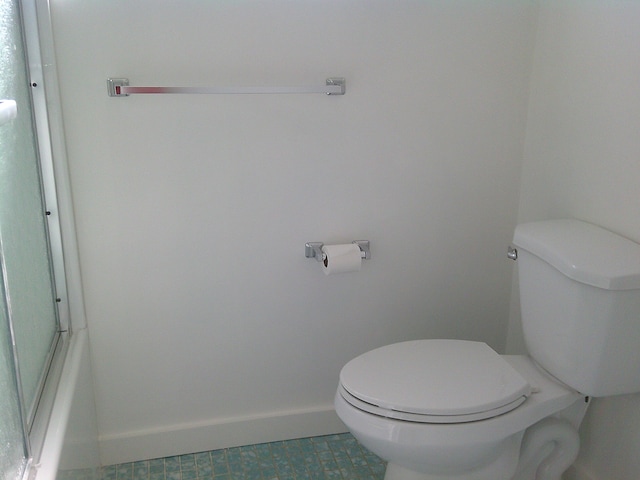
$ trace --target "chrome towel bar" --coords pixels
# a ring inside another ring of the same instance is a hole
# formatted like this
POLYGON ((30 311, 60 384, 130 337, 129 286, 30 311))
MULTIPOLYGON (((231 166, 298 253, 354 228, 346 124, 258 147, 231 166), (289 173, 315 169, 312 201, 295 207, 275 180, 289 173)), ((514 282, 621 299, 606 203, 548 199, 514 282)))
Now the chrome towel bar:
POLYGON ((315 94, 320 93, 330 95, 344 95, 346 90, 344 78, 339 77, 326 79, 326 84, 322 86, 261 86, 255 87, 251 86, 243 87, 169 87, 147 86, 129 86, 129 80, 126 78, 107 78, 108 95, 112 97, 120 97, 138 94, 315 94))

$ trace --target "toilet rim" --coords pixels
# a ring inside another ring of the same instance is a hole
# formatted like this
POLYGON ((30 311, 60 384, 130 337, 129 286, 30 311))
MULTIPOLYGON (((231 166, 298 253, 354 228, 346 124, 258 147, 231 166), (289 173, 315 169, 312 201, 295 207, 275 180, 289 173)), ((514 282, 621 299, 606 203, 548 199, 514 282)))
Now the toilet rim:
POLYGON ((484 411, 463 414, 451 415, 435 415, 420 413, 405 412, 403 411, 384 408, 364 401, 351 394, 341 383, 338 390, 341 397, 352 406, 367 413, 381 417, 415 423, 446 424, 453 424, 473 422, 477 421, 490 419, 509 412, 515 409, 521 405, 527 400, 527 396, 522 396, 502 406, 484 411))
POLYGON ((532 390, 528 381, 504 359, 486 344, 482 342, 446 339, 423 339, 391 344, 366 352, 347 363, 341 370, 339 384, 344 390, 345 399, 355 407, 384 417, 399 418, 422 423, 457 423, 489 418, 514 409, 530 395, 532 390))
POLYGON ((447 444, 465 444, 483 441, 492 438, 504 438, 524 430, 542 419, 555 414, 571 406, 582 406, 586 404, 585 396, 558 381, 539 368, 531 358, 525 355, 507 355, 503 357, 535 387, 534 391, 521 406, 503 414, 480 421, 444 424, 403 421, 372 414, 355 407, 342 396, 338 387, 334 396, 334 407, 337 414, 352 433, 377 439, 390 439, 399 444, 413 445, 417 441, 434 445, 447 444))

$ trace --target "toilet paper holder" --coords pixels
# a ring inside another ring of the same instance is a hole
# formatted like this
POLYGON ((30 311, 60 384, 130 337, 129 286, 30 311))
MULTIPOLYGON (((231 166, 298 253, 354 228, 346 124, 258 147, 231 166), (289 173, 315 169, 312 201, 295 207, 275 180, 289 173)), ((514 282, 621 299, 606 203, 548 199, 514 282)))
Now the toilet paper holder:
MULTIPOLYGON (((322 248, 325 244, 321 242, 307 242, 305 245, 305 258, 315 258, 319 262, 323 261, 323 253, 322 248)), ((370 247, 370 241, 366 240, 356 240, 351 243, 357 244, 361 251, 361 258, 367 260, 371 258, 370 247)))

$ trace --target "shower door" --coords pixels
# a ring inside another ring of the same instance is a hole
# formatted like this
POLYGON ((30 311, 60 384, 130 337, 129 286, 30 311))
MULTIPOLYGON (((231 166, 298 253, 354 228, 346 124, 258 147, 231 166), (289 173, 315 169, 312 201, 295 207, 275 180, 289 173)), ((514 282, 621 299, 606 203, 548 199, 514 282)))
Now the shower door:
POLYGON ((26 461, 28 457, 28 453, 17 387, 11 343, 6 304, 4 292, 0 290, 0 473, 3 478, 19 478, 26 466, 26 461))
POLYGON ((31 453, 29 437, 48 370, 60 336, 56 291, 53 276, 47 223, 50 212, 45 205, 39 155, 30 89, 38 87, 31 84, 28 73, 19 0, 0 0, 0 99, 13 99, 17 105, 17 115, 12 119, 4 118, 0 130, 0 260, 2 271, 0 290, 0 455, 0 474, 5 478, 17 478, 9 472, 24 470, 31 453))

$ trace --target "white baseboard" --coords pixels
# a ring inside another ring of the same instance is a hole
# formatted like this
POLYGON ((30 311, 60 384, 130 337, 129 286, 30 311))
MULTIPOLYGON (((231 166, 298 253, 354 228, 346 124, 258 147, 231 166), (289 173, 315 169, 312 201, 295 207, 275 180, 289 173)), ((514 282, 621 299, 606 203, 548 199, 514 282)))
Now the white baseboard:
POLYGON ((100 436, 101 459, 103 466, 169 456, 213 450, 223 448, 314 436, 346 432, 348 430, 337 416, 332 406, 315 409, 294 411, 276 412, 266 415, 242 417, 189 424, 168 426, 150 430, 111 435, 100 436))

